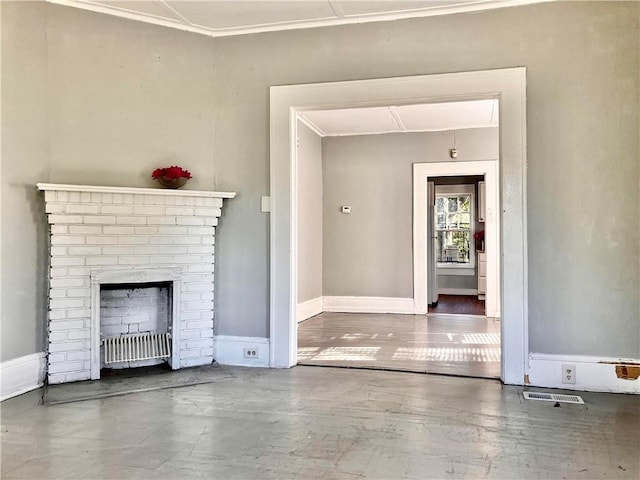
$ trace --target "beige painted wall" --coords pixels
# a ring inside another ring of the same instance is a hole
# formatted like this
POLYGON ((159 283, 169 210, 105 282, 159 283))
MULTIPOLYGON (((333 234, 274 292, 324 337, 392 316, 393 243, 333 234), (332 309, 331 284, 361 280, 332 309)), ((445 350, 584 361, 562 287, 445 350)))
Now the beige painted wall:
POLYGON ((34 2, 2 2, 2 110, 1 114, 2 132, 1 171, 1 247, 2 304, 0 329, 1 333, 1 361, 41 351, 44 343, 46 322, 45 293, 47 235, 44 208, 35 187, 36 182, 49 180, 48 118, 47 114, 46 11, 44 5, 34 2))
POLYGON ((298 251, 298 302, 303 302, 323 296, 322 287, 323 270, 322 266, 323 250, 323 212, 322 139, 302 122, 298 121, 298 251))
POLYGON ((147 186, 150 168, 174 160, 195 172, 194 188, 239 191, 223 213, 216 250, 216 318, 218 334, 268 336, 269 216, 260 212, 260 197, 269 193, 269 86, 527 66, 527 92, 529 292, 530 349, 535 352, 637 357, 640 347, 638 291, 640 287, 639 236, 639 54, 639 7, 638 2, 557 2, 465 14, 214 39, 54 5, 20 5, 18 13, 2 16, 3 53, 2 122, 13 115, 27 118, 13 121, 17 132, 9 146, 3 130, 2 161, 2 308, 3 360, 41 349, 44 272, 39 259, 44 247, 40 213, 28 186, 50 175, 52 181, 147 186), (10 107, 14 97, 28 102, 22 110, 10 107), (43 57, 42 43, 47 38, 48 57, 43 57), (43 93, 46 67, 49 90, 43 93), (9 223, 16 231, 5 239, 9 223), (40 8, 46 8, 46 28, 40 8))
POLYGON ((50 4, 47 27, 50 128, 51 181, 59 183, 97 184, 120 186, 157 186, 150 176, 153 168, 177 164, 191 171, 194 177, 188 184, 189 189, 214 189, 214 139, 217 111, 213 96, 214 54, 213 41, 208 37, 50 4))

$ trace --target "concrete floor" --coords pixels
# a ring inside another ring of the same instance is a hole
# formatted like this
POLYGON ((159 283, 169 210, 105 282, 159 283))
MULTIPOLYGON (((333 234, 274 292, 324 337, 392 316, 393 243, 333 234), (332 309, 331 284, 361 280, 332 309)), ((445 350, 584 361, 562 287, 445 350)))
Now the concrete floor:
POLYGON ((2 403, 1 478, 114 478, 175 479, 198 478, 324 478, 579 478, 640 478, 640 396, 584 393, 585 406, 524 401, 519 387, 502 386, 498 381, 407 373, 298 366, 288 370, 227 368, 231 376, 216 383, 45 407, 38 405, 39 390, 2 403))

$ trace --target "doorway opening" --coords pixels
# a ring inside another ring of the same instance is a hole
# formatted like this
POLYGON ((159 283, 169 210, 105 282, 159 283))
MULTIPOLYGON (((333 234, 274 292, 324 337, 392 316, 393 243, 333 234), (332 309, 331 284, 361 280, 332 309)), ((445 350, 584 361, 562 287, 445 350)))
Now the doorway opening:
MULTIPOLYGON (((415 291, 422 286, 412 277, 413 250, 425 238, 413 234, 413 228, 426 222, 412 224, 412 213, 430 217, 426 239, 434 246, 425 250, 436 255, 426 261, 430 269, 428 286, 436 295, 429 303, 438 303, 438 293, 478 293, 478 268, 486 265, 484 249, 477 251, 475 236, 485 228, 485 212, 477 207, 486 203, 485 170, 493 168, 499 158, 498 99, 298 112, 296 145, 298 230, 297 235, 298 323, 298 364, 379 368, 499 378, 500 374, 499 319, 484 320, 484 308, 471 318, 426 317, 424 309, 415 310, 415 291), (428 203, 417 205, 416 199, 424 196, 422 177, 432 171, 443 175, 426 178, 428 203), (453 150, 457 156, 450 176, 441 171, 453 150), (448 282, 448 290, 440 292, 437 284, 448 282), (470 172, 465 175, 455 175, 456 169, 470 172), (414 173, 416 184, 411 195, 414 173)), ((495 296, 498 290, 493 284, 488 295, 495 296)), ((486 225, 496 228, 492 217, 486 225)), ((475 302, 484 304, 484 286, 481 299, 475 302)), ((491 198, 491 216, 495 205, 491 198)), ((492 177, 490 187, 496 187, 492 177)))
POLYGON ((485 211, 484 198, 486 194, 484 174, 474 176, 449 176, 429 177, 428 182, 428 203, 427 210, 428 240, 429 272, 427 278, 432 285, 428 294, 428 312, 434 314, 485 316, 486 271, 486 255, 484 251, 485 211))
MULTIPOLYGON (((433 239, 433 259, 429 258, 429 287, 437 295, 428 303, 437 303, 439 293, 477 293, 479 264, 485 265, 485 252, 476 252, 475 234, 484 229, 486 214, 476 208, 485 204, 485 188, 481 202, 477 195, 485 181, 484 170, 493 167, 499 158, 498 99, 299 112, 296 138, 298 239, 298 305, 304 305, 298 312, 298 364, 376 368, 500 378, 499 319, 485 320, 483 307, 480 317, 428 317, 415 310, 412 262, 413 243, 423 239, 413 239, 412 206, 414 199, 411 195, 414 172, 418 181, 425 172, 440 172, 452 149, 460 152, 453 164, 468 164, 469 175, 427 177, 428 205, 415 209, 418 215, 429 215, 427 242, 433 239), (449 280, 449 289, 439 292, 440 287, 449 280)), ((413 195, 421 197, 420 188, 415 186, 413 195)), ((498 290, 492 286, 490 296, 498 290)), ((496 222, 486 223, 493 229, 496 222)))
MULTIPOLYGON (((503 226, 501 243, 505 260, 500 277, 504 279, 500 284, 505 300, 502 325, 502 379, 505 383, 523 384, 527 362, 526 315, 526 242, 525 174, 526 156, 524 123, 525 119, 525 69, 511 69, 455 74, 432 75, 328 84, 302 85, 271 88, 271 194, 272 198, 271 231, 271 266, 270 363, 271 367, 289 367, 297 364, 297 211, 296 116, 298 111, 351 107, 376 106, 380 105, 430 103, 498 97, 501 101, 501 128, 500 168, 505 172, 501 182, 501 188, 505 201, 501 215, 503 226)), ((421 306, 426 314, 425 291, 421 305, 414 294, 413 312, 421 306)))

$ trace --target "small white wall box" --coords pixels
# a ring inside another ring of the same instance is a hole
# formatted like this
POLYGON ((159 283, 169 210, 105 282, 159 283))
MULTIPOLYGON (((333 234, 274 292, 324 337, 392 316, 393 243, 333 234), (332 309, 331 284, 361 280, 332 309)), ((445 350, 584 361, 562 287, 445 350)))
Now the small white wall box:
POLYGON ((350 214, 351 212, 351 206, 341 206, 341 212, 344 214, 350 214))

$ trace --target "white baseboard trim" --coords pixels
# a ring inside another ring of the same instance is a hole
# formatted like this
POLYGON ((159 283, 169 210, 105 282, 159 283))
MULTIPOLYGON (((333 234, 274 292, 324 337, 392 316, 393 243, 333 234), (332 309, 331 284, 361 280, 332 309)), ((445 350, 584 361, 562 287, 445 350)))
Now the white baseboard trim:
POLYGON ((25 393, 43 386, 46 363, 46 356, 45 352, 39 352, 37 353, 28 355, 0 363, 0 401, 25 393))
POLYGON ((217 363, 224 365, 244 366, 269 367, 270 349, 270 343, 269 338, 259 337, 229 336, 219 335, 214 337, 214 357, 217 363), (244 348, 249 348, 257 352, 256 358, 244 358, 244 348))
POLYGON ((438 294, 449 295, 477 295, 477 289, 472 289, 452 288, 438 288, 438 294))
POLYGON ((416 310, 413 298, 379 297, 338 296, 325 296, 323 299, 323 311, 328 312, 355 313, 384 313, 407 314, 415 314, 416 310))
POLYGON ((561 355, 530 353, 529 358, 529 385, 533 386, 574 390, 640 394, 640 378, 633 380, 618 378, 615 365, 640 366, 640 359, 627 359, 604 357, 561 355), (568 384, 562 383, 562 368, 564 364, 575 365, 575 384, 568 384))
POLYGON ((307 319, 319 314, 323 312, 323 297, 318 297, 304 302, 298 303, 297 308, 297 322, 299 323, 307 319))

